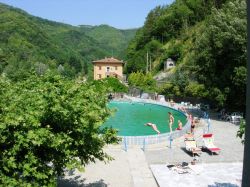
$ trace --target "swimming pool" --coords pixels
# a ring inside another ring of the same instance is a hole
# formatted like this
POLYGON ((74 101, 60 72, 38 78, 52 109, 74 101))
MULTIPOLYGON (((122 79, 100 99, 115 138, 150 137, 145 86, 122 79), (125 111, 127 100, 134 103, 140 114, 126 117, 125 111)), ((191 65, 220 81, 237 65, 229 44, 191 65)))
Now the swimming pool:
POLYGON ((136 136, 155 135, 157 134, 151 127, 143 125, 148 122, 156 124, 158 129, 162 133, 160 134, 169 132, 169 128, 168 121, 169 121, 168 112, 171 112, 175 118, 174 123, 172 128, 173 130, 177 128, 177 123, 178 119, 185 125, 187 121, 186 116, 182 113, 176 110, 172 109, 168 107, 155 104, 139 102, 123 102, 111 101, 108 105, 109 109, 115 110, 114 114, 102 125, 105 127, 112 127, 118 129, 118 136, 136 136))

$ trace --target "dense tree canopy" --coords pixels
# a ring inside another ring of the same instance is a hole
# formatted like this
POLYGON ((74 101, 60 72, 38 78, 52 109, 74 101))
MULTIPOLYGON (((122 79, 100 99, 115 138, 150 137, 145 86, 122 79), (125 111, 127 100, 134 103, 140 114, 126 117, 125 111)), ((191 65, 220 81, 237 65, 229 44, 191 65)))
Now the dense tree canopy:
POLYGON ((225 103, 229 105, 233 108, 244 110, 245 106, 246 84, 246 50, 247 35, 246 28, 247 30, 246 11, 246 2, 242 0, 237 0, 235 1, 231 1, 225 5, 222 9, 218 10, 214 9, 212 14, 205 23, 205 25, 200 34, 197 38, 195 43, 193 60, 194 70, 198 81, 206 86, 207 89, 213 90, 217 90, 218 94, 209 96, 215 96, 216 100, 223 105, 223 100, 228 101, 225 103))
POLYGON ((97 80, 95 80, 91 83, 96 86, 96 88, 101 90, 104 86, 107 90, 107 92, 113 92, 117 93, 121 92, 124 93, 128 92, 128 87, 122 83, 119 79, 112 77, 108 77, 108 78, 97 80))
POLYGON ((43 76, 32 75, 26 80, 15 83, 3 77, 0 78, 0 147, 0 183, 4 186, 55 186, 56 177, 63 174, 63 169, 67 167, 72 168, 79 167, 95 160, 95 159, 106 160, 111 158, 102 150, 105 144, 115 143, 119 140, 116 137, 116 131, 111 129, 100 129, 101 125, 109 115, 111 113, 107 107, 106 86, 97 88, 94 84, 77 83, 74 81, 65 79, 58 75, 46 74, 43 76))
POLYGON ((246 14, 246 0, 215 0, 211 1, 199 0, 178 0, 168 6, 157 7, 148 14, 145 24, 141 29, 137 31, 135 38, 131 41, 127 50, 128 60, 126 67, 127 73, 141 71, 146 72, 146 54, 149 53, 152 57, 152 72, 156 73, 163 70, 164 63, 168 58, 172 58, 176 63, 176 68, 172 71, 168 72, 169 76, 165 79, 166 83, 159 89, 160 93, 171 96, 186 97, 193 97, 205 99, 216 107, 225 107, 230 110, 236 110, 245 111, 246 85, 246 31, 247 27, 246 14))
POLYGON ((149 92, 154 92, 156 89, 156 82, 153 78, 152 74, 149 73, 145 74, 142 72, 137 72, 135 73, 131 73, 128 78, 128 82, 131 87, 136 87, 144 91, 149 92))
MULTIPOLYGON (((135 38, 130 43, 127 52, 128 64, 127 73, 145 70, 141 68, 144 65, 145 68, 146 54, 148 52, 154 54, 154 52, 147 48, 147 44, 156 39, 160 43, 164 43, 168 42, 172 39, 175 39, 181 35, 185 32, 191 27, 200 21, 205 20, 206 16, 210 15, 213 7, 220 8, 226 0, 213 0, 209 1, 205 0, 178 0, 168 6, 159 6, 152 10, 148 15, 146 19, 145 23, 143 27, 137 31, 135 38)), ((167 52, 163 46, 163 52, 167 52)), ((157 59, 153 56, 153 60, 157 59)), ((155 51, 158 48, 154 48, 155 51)))

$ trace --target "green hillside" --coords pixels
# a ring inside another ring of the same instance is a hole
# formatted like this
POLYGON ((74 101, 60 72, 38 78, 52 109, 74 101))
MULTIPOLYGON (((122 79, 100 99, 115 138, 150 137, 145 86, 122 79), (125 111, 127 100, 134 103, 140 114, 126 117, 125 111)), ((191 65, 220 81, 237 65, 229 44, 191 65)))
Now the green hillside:
POLYGON ((129 42, 133 37, 135 33, 135 30, 121 30, 106 26, 95 26, 88 29, 82 26, 78 27, 73 26, 44 19, 30 15, 23 11, 0 3, 0 72, 15 80, 23 79, 28 74, 30 70, 34 70, 40 74, 49 69, 56 71, 68 77, 74 77, 78 75, 87 75, 92 66, 91 61, 100 58, 113 55, 118 58, 124 59, 124 52, 129 42))
POLYGON ((82 31, 86 33, 89 37, 94 38, 109 51, 110 55, 118 56, 122 58, 126 57, 125 56, 124 50, 127 48, 128 44, 127 40, 128 41, 129 41, 135 36, 136 30, 136 29, 123 30, 119 30, 115 28, 111 27, 107 25, 99 25, 101 26, 90 27, 82 26, 80 27, 82 31))
POLYGON ((147 52, 152 60, 152 73, 156 74, 164 69, 164 61, 171 57, 176 63, 176 67, 168 73, 172 74, 165 80, 165 84, 160 88, 159 92, 169 97, 183 99, 189 97, 193 97, 208 102, 215 107, 221 108, 224 107, 230 110, 236 110, 245 111, 246 79, 246 37, 247 39, 246 2, 243 0, 213 0, 209 1, 203 0, 177 0, 169 6, 158 6, 150 12, 143 27, 137 31, 135 38, 131 41, 127 50, 127 64, 126 69, 127 73, 139 71, 146 72, 146 58, 147 52))

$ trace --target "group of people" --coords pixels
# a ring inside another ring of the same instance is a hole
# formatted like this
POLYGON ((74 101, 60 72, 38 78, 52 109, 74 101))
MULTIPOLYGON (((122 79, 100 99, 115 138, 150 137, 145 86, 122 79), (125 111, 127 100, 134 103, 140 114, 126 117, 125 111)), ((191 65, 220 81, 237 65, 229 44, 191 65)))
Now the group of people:
MULTIPOLYGON (((170 132, 172 132, 172 126, 174 122, 174 117, 172 113, 170 112, 168 112, 169 118, 169 124, 170 132)), ((153 127, 151 128, 159 134, 160 134, 160 132, 157 128, 157 125, 153 123, 149 122, 144 125, 146 126, 148 126, 153 127)), ((178 128, 177 126, 176 130, 182 130, 183 123, 182 125, 182 123, 179 119, 178 122, 178 128)))
MULTIPOLYGON (((170 112, 168 112, 169 118, 169 123, 170 133, 172 133, 172 127, 174 123, 174 119, 175 119, 172 113, 170 112)), ((195 123, 195 122, 191 114, 188 114, 188 118, 191 123, 191 131, 192 135, 194 133, 195 123)), ((151 128, 159 134, 160 134, 160 132, 157 128, 157 125, 153 123, 149 122, 144 125, 146 126, 148 126, 153 127, 151 128)), ((183 125, 181 121, 179 119, 178 121, 178 128, 177 126, 176 130, 182 130, 183 125)), ((186 112, 184 113, 187 113, 185 109, 183 109, 181 110, 186 112)))

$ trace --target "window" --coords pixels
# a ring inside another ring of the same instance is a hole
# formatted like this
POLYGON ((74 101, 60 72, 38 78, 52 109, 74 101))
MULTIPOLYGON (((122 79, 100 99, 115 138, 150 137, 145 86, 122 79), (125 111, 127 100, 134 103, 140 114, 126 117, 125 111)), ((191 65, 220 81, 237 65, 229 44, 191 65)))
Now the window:
POLYGON ((107 75, 107 78, 111 76, 107 75))
POLYGON ((118 69, 116 65, 115 68, 116 71, 118 69))
POLYGON ((101 79, 101 74, 98 74, 98 78, 101 79))
POLYGON ((99 66, 99 70, 101 70, 101 66, 99 66))
POLYGON ((111 67, 107 67, 107 72, 109 72, 110 68, 111 67))

